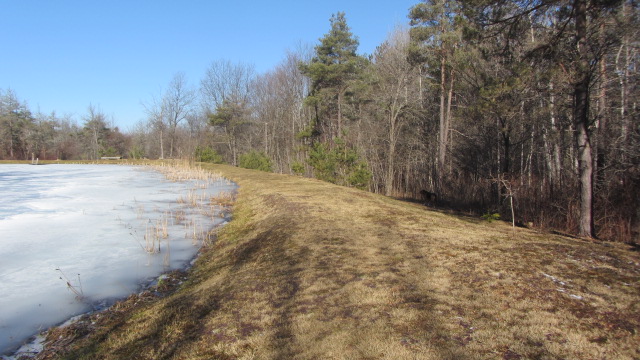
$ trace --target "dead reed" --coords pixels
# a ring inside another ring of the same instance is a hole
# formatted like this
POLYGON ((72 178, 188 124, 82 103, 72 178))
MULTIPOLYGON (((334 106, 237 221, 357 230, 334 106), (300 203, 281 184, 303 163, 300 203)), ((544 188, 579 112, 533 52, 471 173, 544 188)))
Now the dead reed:
POLYGON ((77 283, 76 285, 72 284, 71 280, 70 280, 59 267, 54 270, 58 271, 61 275, 60 280, 64 281, 66 285, 68 290, 72 292, 75 296, 76 300, 80 301, 84 301, 85 298, 84 295, 82 287, 82 283, 80 278, 80 274, 77 274, 77 283))

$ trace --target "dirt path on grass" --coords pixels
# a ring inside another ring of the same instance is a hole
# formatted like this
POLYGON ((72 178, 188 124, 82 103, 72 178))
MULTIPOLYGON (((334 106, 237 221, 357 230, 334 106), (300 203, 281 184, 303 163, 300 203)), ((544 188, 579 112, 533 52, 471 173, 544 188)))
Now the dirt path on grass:
POLYGON ((185 282, 176 292, 163 298, 136 296, 116 306, 116 311, 92 318, 93 324, 77 331, 74 342, 46 355, 50 358, 119 359, 565 359, 631 359, 640 357, 640 256, 621 245, 596 243, 511 228, 505 224, 452 216, 377 195, 309 179, 251 171, 225 166, 210 166, 241 185, 231 223, 223 229, 216 244, 205 250, 185 282))

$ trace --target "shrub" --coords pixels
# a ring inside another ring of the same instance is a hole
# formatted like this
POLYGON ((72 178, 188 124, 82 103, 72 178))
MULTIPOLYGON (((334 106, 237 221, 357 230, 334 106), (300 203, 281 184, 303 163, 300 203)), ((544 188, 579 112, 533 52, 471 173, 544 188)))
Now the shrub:
POLYGON ((314 176, 318 179, 337 184, 355 187, 362 189, 366 189, 369 185, 372 175, 367 166, 366 162, 360 160, 357 150, 353 147, 346 145, 343 140, 336 138, 332 149, 328 144, 322 143, 315 143, 310 147, 307 162, 313 169, 314 176))
POLYGON ((490 212, 483 215, 482 216, 483 219, 489 221, 487 222, 491 222, 495 220, 500 220, 501 217, 499 213, 492 213, 490 212))
POLYGON ((365 163, 361 162, 356 165, 356 166, 349 175, 348 180, 349 185, 357 188, 362 190, 366 190, 372 177, 372 173, 368 169, 365 163))
POLYGON ((136 145, 132 147, 129 152, 129 157, 132 159, 140 159, 144 158, 145 155, 144 150, 141 146, 137 145, 136 145))
POLYGON ((218 164, 223 163, 223 159, 221 155, 216 152, 213 148, 209 147, 203 147, 197 146, 195 150, 195 157, 196 161, 203 162, 213 163, 218 164))
POLYGON ((298 161, 296 161, 292 163, 291 168, 292 172, 297 175, 302 175, 305 173, 305 169, 304 164, 298 161))
POLYGON ((323 143, 314 143, 309 152, 308 163, 313 169, 313 173, 316 178, 325 181, 333 183, 337 183, 336 175, 337 160, 335 157, 335 152, 331 151, 327 145, 323 143))
POLYGON ((103 148, 99 151, 99 155, 101 156, 110 157, 120 156, 120 155, 116 149, 114 147, 110 146, 109 147, 103 148))
POLYGON ((239 160, 239 166, 243 168, 261 170, 261 171, 272 172, 272 163, 269 157, 264 153, 253 150, 247 153, 240 155, 239 160))

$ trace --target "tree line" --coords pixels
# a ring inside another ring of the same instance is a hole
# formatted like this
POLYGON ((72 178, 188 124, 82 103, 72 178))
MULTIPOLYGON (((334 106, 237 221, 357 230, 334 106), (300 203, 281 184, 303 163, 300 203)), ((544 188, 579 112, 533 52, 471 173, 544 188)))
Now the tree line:
POLYGON ((299 174, 396 197, 419 199, 428 192, 430 202, 474 214, 497 216, 528 226, 552 228, 577 235, 637 243, 640 230, 640 122, 638 114, 638 3, 634 0, 493 0, 425 0, 409 9, 407 26, 398 26, 372 54, 358 54, 358 37, 351 32, 345 13, 335 13, 329 21, 329 29, 315 45, 287 52, 276 67, 259 75, 250 64, 214 60, 197 86, 190 85, 183 73, 176 73, 164 92, 143 104, 148 118, 126 133, 111 125, 100 109, 90 105, 79 126, 72 119, 32 113, 11 90, 0 91, 0 158, 27 159, 34 155, 42 159, 93 159, 103 156, 122 156, 130 158, 193 158, 199 161, 220 162, 282 173, 299 174))

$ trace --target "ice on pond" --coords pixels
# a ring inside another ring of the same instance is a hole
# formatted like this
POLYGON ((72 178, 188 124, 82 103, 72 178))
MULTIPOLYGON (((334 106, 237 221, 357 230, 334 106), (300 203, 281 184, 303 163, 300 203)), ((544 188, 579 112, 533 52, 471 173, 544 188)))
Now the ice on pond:
POLYGON ((185 267, 205 241, 210 230, 224 221, 217 206, 210 199, 235 191, 236 186, 223 179, 202 181, 169 181, 161 173, 142 167, 114 165, 0 165, 0 355, 13 350, 31 336, 74 315, 89 311, 140 290, 141 286, 163 272, 185 267))

